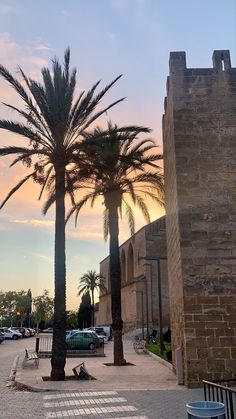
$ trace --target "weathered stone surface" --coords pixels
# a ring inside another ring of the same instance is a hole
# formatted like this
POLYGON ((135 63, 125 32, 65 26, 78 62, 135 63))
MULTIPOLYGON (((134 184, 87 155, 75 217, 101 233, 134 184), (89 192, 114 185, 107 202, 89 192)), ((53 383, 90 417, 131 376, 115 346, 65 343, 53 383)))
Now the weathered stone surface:
MULTIPOLYGON (((142 327, 142 303, 140 290, 143 292, 144 323, 146 328, 147 311, 146 313, 146 293, 145 280, 147 280, 148 296, 148 308, 149 326, 157 329, 159 324, 158 305, 158 282, 157 257, 165 258, 160 262, 161 272, 161 283, 162 313, 163 327, 167 328, 170 324, 169 292, 166 253, 166 234, 165 217, 162 217, 139 230, 136 234, 125 242, 120 247, 122 283, 122 315, 124 331, 142 327)), ((111 324, 111 303, 109 269, 109 256, 100 263, 100 271, 105 279, 108 292, 100 296, 99 303, 99 310, 96 317, 96 324, 99 325, 111 324)))
POLYGON ((167 97, 165 101, 165 114, 163 118, 164 162, 165 175, 167 248, 174 363, 175 363, 175 349, 181 347, 183 351, 185 384, 192 386, 200 385, 202 379, 216 379, 228 375, 235 376, 236 326, 236 189, 235 185, 236 171, 236 68, 231 68, 229 51, 214 51, 212 69, 188 69, 184 52, 170 53, 170 72, 167 85, 167 97))

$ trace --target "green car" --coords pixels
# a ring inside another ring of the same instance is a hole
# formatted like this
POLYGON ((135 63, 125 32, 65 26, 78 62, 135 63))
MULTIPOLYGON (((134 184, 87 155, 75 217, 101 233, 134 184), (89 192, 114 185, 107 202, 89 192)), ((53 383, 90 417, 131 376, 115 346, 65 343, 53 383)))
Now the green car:
POLYGON ((96 333, 89 331, 77 331, 79 332, 74 332, 72 335, 67 338, 66 339, 66 345, 67 349, 88 349, 93 350, 98 347, 100 346, 100 342, 98 337, 97 337, 96 333))

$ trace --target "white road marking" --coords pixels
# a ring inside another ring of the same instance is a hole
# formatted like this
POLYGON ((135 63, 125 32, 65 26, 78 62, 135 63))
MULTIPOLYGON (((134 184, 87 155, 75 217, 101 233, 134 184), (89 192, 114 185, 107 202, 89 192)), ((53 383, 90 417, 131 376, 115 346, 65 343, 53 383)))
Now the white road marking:
POLYGON ((127 405, 129 406, 121 406, 105 407, 101 407, 87 408, 68 410, 64 411, 50 412, 46 413, 46 417, 49 418, 60 418, 72 416, 94 415, 101 414, 124 412, 133 412, 138 410, 133 406, 127 405))
POLYGON ((81 400, 68 400, 62 401, 48 402, 44 402, 44 407, 46 408, 59 407, 76 406, 95 405, 93 404, 98 405, 110 403, 123 403, 127 401, 124 397, 109 397, 111 398, 106 398, 90 399, 92 398, 81 400))
POLYGON ((77 392, 61 393, 46 395, 42 397, 46 400, 63 398, 78 397, 87 397, 87 396, 91 397, 102 396, 116 395, 119 394, 115 391, 101 391, 93 392, 90 391, 86 392, 77 392))

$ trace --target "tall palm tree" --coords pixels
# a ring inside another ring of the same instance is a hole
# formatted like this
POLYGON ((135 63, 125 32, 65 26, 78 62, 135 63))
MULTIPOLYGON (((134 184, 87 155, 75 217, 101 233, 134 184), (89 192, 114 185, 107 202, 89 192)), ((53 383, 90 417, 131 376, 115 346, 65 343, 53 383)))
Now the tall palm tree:
POLYGON ((146 199, 152 200, 159 205, 163 205, 164 197, 162 170, 157 163, 163 156, 156 153, 156 144, 150 139, 137 140, 138 134, 150 132, 148 128, 134 126, 119 128, 109 123, 106 131, 97 128, 90 133, 83 133, 84 141, 84 165, 80 165, 80 170, 74 173, 74 178, 72 182, 74 186, 74 192, 78 191, 84 195, 71 209, 67 218, 74 214, 77 220, 78 215, 83 206, 89 201, 93 205, 97 197, 103 197, 105 209, 104 214, 104 234, 106 239, 110 235, 109 247, 110 257, 111 303, 112 325, 114 340, 114 365, 121 365, 125 363, 122 338, 122 330, 123 324, 121 314, 121 273, 119 249, 119 214, 121 217, 123 208, 127 216, 132 235, 135 229, 134 220, 134 215, 131 204, 137 205, 142 212, 146 221, 150 223, 150 218, 146 199), (128 202, 129 197, 132 203, 128 202))
POLYGON ((78 288, 79 290, 78 295, 80 295, 88 292, 91 293, 92 305, 92 326, 94 326, 94 294, 96 290, 103 292, 106 292, 106 288, 104 278, 103 276, 99 274, 92 270, 89 270, 88 272, 83 275, 80 279, 80 284, 78 288))
POLYGON ((52 63, 52 74, 49 68, 42 68, 42 83, 27 77, 21 68, 19 67, 20 81, 13 77, 6 68, 0 65, 0 74, 14 89, 23 101, 25 106, 23 110, 9 104, 4 104, 9 108, 17 113, 23 122, 17 122, 6 120, 0 120, 0 128, 7 130, 24 137, 29 140, 28 146, 22 147, 16 146, 0 148, 0 156, 17 155, 11 166, 21 162, 29 167, 33 164, 33 171, 21 180, 9 193, 1 205, 1 209, 14 192, 18 190, 27 180, 32 179, 42 185, 40 197, 49 179, 53 176, 55 189, 55 296, 54 327, 52 350, 51 369, 51 380, 62 380, 66 377, 64 370, 66 359, 65 333, 66 325, 66 285, 65 250, 65 189, 68 167, 79 161, 80 134, 96 119, 114 105, 123 100, 123 98, 113 103, 104 109, 96 111, 97 106, 105 94, 121 76, 118 77, 97 94, 94 93, 99 83, 98 81, 86 94, 83 90, 75 101, 74 98, 76 83, 76 69, 70 70, 70 52, 67 48, 64 57, 64 64, 62 68, 56 57, 52 63))

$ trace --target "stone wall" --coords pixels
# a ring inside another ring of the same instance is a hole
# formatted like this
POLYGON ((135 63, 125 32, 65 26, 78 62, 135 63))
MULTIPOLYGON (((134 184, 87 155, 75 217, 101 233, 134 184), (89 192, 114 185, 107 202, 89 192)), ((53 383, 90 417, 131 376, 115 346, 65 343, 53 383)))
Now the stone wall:
POLYGON ((236 376, 236 317, 235 313, 236 301, 236 167, 236 68, 231 68, 229 51, 215 51, 213 55, 213 69, 188 69, 184 52, 170 53, 170 73, 167 84, 167 97, 165 101, 165 114, 163 118, 164 158, 166 201, 167 245, 173 350, 179 347, 183 349, 185 383, 190 386, 199 386, 202 380, 236 376))
MULTIPOLYGON (((143 303, 145 327, 147 322, 147 305, 148 307, 148 314, 149 326, 156 329, 159 323, 158 306, 158 280, 157 263, 156 258, 161 257, 166 258, 166 246, 165 221, 164 217, 146 226, 141 229, 132 237, 120 246, 122 281, 122 317, 125 331, 141 327, 142 323, 142 307, 141 296, 143 292, 143 303), (146 291, 145 280, 147 281, 148 295, 148 304, 146 304, 146 291)), ((108 292, 100 296, 99 303, 99 312, 97 318, 97 324, 111 324, 111 318, 110 290, 109 267, 109 256, 100 263, 100 273, 104 276, 108 292)), ((167 328, 170 323, 169 294, 167 267, 166 260, 161 260, 162 305, 163 321, 163 326, 167 328)))

